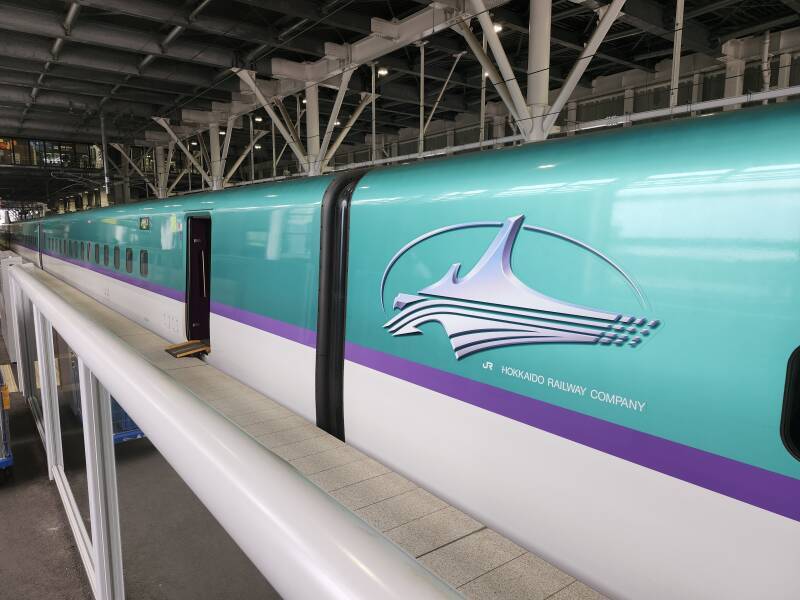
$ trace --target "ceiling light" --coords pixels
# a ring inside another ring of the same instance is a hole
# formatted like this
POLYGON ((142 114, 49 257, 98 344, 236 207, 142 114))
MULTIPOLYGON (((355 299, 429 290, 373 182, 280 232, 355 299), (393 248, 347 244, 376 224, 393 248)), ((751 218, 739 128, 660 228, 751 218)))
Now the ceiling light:
POLYGON ((503 30, 503 26, 501 24, 497 23, 496 22, 493 26, 494 32, 499 33, 503 30))
POLYGON ((260 116, 256 116, 254 119, 255 122, 262 122, 263 120, 264 119, 260 116))
POLYGON ((306 104, 307 102, 306 98, 303 98, 302 100, 302 104, 306 104))
POLYGON ((340 124, 341 124, 339 120, 336 120, 334 123, 335 126, 340 126, 340 124))
POLYGON ((484 73, 484 77, 487 78, 489 77, 489 73, 485 71, 484 73))
POLYGON ((259 150, 263 147, 259 144, 257 144, 253 147, 257 150, 259 150))
POLYGON ((192 141, 191 144, 193 146, 197 146, 198 144, 198 142, 194 141, 192 141))
POLYGON ((377 71, 378 76, 384 76, 388 75, 388 68, 384 67, 379 67, 377 71))
POLYGON ((222 130, 220 130, 219 133, 219 135, 224 135, 222 136, 226 135, 226 131, 222 130))

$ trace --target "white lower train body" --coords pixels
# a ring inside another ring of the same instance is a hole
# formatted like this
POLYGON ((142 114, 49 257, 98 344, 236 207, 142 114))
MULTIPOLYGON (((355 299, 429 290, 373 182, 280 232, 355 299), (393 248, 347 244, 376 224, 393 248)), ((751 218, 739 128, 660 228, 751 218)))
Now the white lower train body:
MULTIPOLYGON (((800 522, 787 518, 560 437, 354 362, 347 359, 344 372, 345 429, 349 443, 380 460, 510 538, 614 598, 641 599, 745 599, 762 598, 793 600, 800 598, 800 522)), ((314 422, 315 418, 314 380, 315 352, 313 347, 212 312, 210 363, 314 422)), ((44 269, 173 343, 183 340, 185 303, 47 255, 43 257, 44 269)), ((38 254, 17 245, 16 252, 38 265, 38 254)))

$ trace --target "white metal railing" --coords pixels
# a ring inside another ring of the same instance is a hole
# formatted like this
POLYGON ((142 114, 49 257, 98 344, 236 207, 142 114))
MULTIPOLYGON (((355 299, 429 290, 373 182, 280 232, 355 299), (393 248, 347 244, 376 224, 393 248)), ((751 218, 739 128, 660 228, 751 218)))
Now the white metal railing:
POLYGON ((19 327, 20 357, 18 365, 26 396, 34 390, 33 356, 38 357, 42 411, 41 418, 50 475, 57 484, 96 599, 124 599, 110 396, 119 403, 277 591, 285 598, 396 599, 459 598, 458 593, 296 471, 159 369, 151 365, 122 340, 66 302, 48 286, 47 275, 28 264, 11 267, 13 314, 19 327), (88 535, 63 471, 52 334, 53 326, 78 356, 92 537, 88 535), (31 346, 30 326, 35 330, 35 351, 31 346))

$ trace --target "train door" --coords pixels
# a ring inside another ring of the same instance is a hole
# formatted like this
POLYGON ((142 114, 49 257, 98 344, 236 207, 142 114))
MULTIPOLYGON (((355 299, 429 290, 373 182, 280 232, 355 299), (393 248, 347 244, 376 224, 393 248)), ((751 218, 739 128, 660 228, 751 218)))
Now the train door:
POLYGON ((188 340, 208 340, 210 336, 210 292, 211 220, 209 216, 190 216, 187 221, 187 241, 186 322, 186 334, 188 340))

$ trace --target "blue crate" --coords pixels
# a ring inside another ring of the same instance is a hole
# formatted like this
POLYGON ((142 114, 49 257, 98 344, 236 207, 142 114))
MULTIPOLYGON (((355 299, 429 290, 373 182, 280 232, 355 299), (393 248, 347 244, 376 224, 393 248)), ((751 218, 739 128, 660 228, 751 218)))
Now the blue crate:
POLYGON ((121 443, 127 441, 144 437, 144 434, 138 426, 112 397, 112 413, 113 435, 115 443, 121 443))

